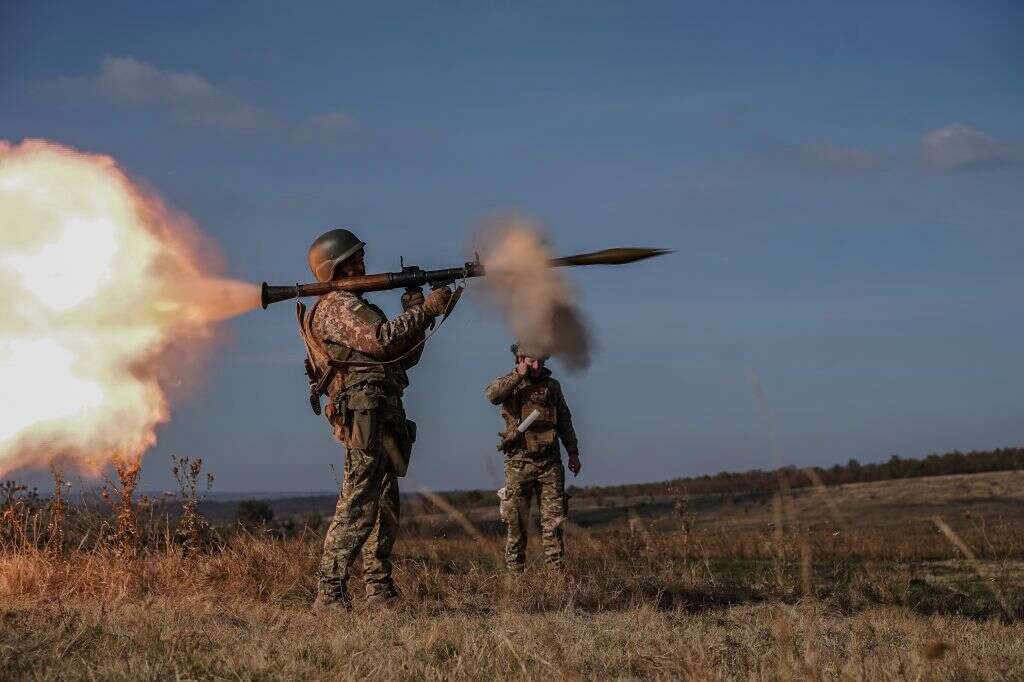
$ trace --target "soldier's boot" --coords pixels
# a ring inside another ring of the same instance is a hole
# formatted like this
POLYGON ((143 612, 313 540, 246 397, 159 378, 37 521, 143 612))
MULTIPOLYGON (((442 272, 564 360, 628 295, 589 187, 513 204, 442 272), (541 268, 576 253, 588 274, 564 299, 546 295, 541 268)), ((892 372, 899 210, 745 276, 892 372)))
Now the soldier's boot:
POLYGON ((521 559, 518 560, 507 558, 506 563, 506 570, 508 574, 515 576, 522 576, 525 572, 525 561, 521 559))
POLYGON ((367 583, 366 587, 367 593, 367 603, 379 606, 393 606, 399 603, 401 599, 401 595, 392 581, 388 581, 379 583, 367 583))
POLYGON ((381 609, 390 609, 398 607, 401 603, 401 598, 399 594, 395 593, 396 594, 386 595, 377 594, 367 597, 366 606, 381 609))
POLYGON ((348 610, 352 605, 347 590, 347 580, 336 576, 325 577, 321 576, 317 582, 317 592, 312 607, 313 612, 337 610, 348 610))
POLYGON ((315 613, 345 612, 351 609, 351 602, 347 594, 343 590, 342 592, 322 590, 318 590, 311 609, 315 613))

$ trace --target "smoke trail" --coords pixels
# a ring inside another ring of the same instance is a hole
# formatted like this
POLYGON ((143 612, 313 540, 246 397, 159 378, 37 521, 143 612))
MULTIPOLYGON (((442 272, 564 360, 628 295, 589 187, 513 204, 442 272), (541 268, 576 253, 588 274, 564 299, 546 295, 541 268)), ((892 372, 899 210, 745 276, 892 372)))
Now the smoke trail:
POLYGON ((572 290, 559 271, 548 266, 551 258, 543 232, 539 225, 516 215, 493 220, 478 232, 474 243, 481 256, 487 275, 484 279, 483 288, 487 301, 501 313, 515 338, 521 342, 560 359, 572 372, 584 369, 590 364, 591 338, 583 317, 575 303, 572 290))

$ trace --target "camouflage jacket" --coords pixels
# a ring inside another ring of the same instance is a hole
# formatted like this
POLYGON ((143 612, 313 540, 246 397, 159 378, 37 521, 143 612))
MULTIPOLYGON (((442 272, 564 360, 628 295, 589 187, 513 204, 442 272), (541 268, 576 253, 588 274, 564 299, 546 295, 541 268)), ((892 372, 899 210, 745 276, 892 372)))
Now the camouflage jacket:
MULTIPOLYGON (((369 303, 360 296, 346 291, 335 291, 321 297, 310 312, 312 333, 333 360, 347 362, 388 362, 397 359, 422 340, 427 326, 433 318, 417 306, 389 321, 381 309, 369 303)), ((386 401, 393 403, 399 399, 409 383, 406 371, 418 363, 422 350, 422 346, 397 363, 380 366, 351 367, 337 373, 328 390, 331 401, 337 403, 344 400, 350 409, 371 409, 386 401)))
POLYGON ((551 376, 550 370, 544 369, 541 377, 535 380, 519 375, 515 370, 494 380, 485 389, 485 395, 492 404, 501 405, 501 413, 506 425, 505 435, 513 430, 536 409, 541 415, 516 442, 505 452, 510 456, 522 455, 533 456, 558 453, 559 438, 569 455, 578 455, 578 445, 571 414, 566 402, 560 383, 551 376))

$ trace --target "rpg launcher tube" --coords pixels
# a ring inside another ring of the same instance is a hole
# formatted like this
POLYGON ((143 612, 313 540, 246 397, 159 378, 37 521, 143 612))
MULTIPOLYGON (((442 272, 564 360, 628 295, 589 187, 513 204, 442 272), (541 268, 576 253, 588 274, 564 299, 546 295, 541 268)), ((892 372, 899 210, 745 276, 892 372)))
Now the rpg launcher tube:
MULTIPOLYGON (((365 275, 323 282, 290 286, 272 286, 264 282, 261 288, 261 304, 265 310, 271 303, 294 298, 323 295, 330 292, 343 290, 358 293, 422 286, 426 284, 447 284, 458 280, 482 276, 486 274, 483 266, 478 260, 456 268, 428 271, 415 267, 407 267, 400 272, 365 275)), ((614 248, 601 251, 557 258, 550 261, 550 267, 560 267, 594 265, 620 265, 670 253, 669 249, 649 248, 614 248)))
POLYGON ((349 291, 353 293, 361 293, 422 286, 426 284, 443 285, 462 279, 481 276, 484 268, 478 263, 467 263, 462 267, 429 271, 413 267, 406 268, 400 272, 375 274, 343 278, 336 280, 307 284, 297 284, 293 286, 272 286, 264 282, 261 287, 261 305, 265 309, 272 303, 288 299, 312 296, 319 296, 335 291, 349 291))

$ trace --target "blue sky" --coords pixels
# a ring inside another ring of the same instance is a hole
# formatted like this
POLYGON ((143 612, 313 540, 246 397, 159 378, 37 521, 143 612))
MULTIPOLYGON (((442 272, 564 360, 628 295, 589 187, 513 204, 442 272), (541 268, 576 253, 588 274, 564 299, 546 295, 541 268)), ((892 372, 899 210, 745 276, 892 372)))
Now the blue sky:
MULTIPOLYGON (((571 272, 600 349, 585 374, 562 376, 581 438, 585 484, 608 484, 775 465, 771 431, 782 463, 821 464, 1024 443, 1024 362, 1021 358, 1024 232, 1024 13, 1018 3, 910 2, 862 3, 377 3, 373 8, 325 3, 35 3, 14 1, 0 6, 0 138, 42 137, 113 156, 222 243, 234 277, 283 283, 309 279, 304 257, 310 241, 329 227, 348 226, 369 242, 368 269, 396 270, 399 257, 435 268, 462 261, 467 233, 493 212, 514 209, 545 222, 560 253, 631 244, 671 247, 675 255, 622 269, 571 272), (758 414, 754 386, 764 389, 771 423, 758 414)), ((179 399, 144 470, 144 486, 167 487, 170 454, 203 456, 224 490, 330 490, 342 452, 305 404, 300 345, 288 304, 236 319, 201 383, 179 399)), ((435 488, 491 486, 497 412, 482 399, 482 386, 509 366, 508 339, 499 321, 470 300, 444 329, 415 371, 406 406, 422 432, 409 475, 435 488)), ((394 313, 398 295, 373 298, 394 313)))

